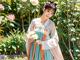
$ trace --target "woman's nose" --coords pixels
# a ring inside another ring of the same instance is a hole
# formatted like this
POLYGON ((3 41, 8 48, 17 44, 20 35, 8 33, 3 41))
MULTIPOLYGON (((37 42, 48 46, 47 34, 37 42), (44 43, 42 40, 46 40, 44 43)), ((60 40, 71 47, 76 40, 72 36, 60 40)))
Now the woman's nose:
POLYGON ((46 14, 49 16, 52 14, 50 13, 46 14))

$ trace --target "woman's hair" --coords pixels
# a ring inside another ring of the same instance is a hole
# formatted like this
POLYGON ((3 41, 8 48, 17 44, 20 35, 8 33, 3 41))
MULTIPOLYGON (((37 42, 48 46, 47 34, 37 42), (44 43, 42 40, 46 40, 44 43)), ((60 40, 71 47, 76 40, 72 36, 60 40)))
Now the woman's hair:
POLYGON ((54 10, 54 14, 55 14, 57 7, 56 6, 57 4, 53 2, 50 1, 48 2, 44 5, 44 9, 50 9, 50 8, 54 10))

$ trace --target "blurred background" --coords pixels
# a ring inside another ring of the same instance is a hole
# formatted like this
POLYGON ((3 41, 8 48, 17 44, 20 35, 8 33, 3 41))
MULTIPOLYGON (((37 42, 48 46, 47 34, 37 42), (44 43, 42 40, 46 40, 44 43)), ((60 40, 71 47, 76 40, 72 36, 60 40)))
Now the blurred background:
POLYGON ((48 1, 55 1, 53 2, 57 3, 57 10, 55 16, 54 16, 50 19, 55 22, 56 28, 57 29, 60 41, 59 43, 64 57, 65 59, 66 60, 80 60, 80 0, 0 0, 0 59, 2 59, 2 58, 6 60, 28 60, 24 57, 27 57, 26 48, 27 50, 26 45, 26 39, 25 35, 27 31, 29 25, 32 19, 35 18, 39 17, 42 13, 42 9, 44 4, 48 1), (12 57, 16 57, 17 58, 12 58, 12 57), (6 57, 7 56, 9 57, 6 57), (8 59, 5 59, 6 58, 8 59))

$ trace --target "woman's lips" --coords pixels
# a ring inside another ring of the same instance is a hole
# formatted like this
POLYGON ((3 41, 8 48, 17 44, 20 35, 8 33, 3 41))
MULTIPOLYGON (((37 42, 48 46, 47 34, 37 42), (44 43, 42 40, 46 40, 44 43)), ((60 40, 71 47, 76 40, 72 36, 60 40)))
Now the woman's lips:
POLYGON ((50 16, 46 15, 47 18, 50 16))

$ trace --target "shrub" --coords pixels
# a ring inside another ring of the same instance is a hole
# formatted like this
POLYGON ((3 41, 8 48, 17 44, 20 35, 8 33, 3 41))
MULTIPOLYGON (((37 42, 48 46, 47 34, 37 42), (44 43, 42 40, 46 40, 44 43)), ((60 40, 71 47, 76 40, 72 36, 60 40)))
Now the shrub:
POLYGON ((4 39, 1 43, 0 41, 0 54, 20 54, 25 51, 27 51, 25 49, 25 45, 24 34, 19 32, 12 32, 10 36, 8 36, 5 38, 4 39))

